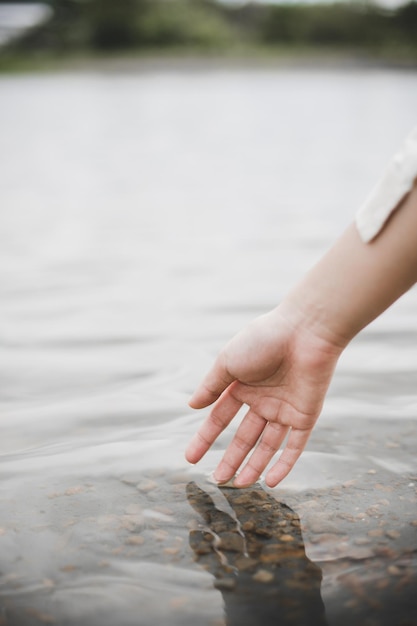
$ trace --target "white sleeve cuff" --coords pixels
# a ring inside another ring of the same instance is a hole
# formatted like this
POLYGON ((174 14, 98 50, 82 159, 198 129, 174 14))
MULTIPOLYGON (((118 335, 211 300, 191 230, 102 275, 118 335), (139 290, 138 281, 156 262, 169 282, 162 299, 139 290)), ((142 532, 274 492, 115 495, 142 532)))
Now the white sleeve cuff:
POLYGON ((401 148, 395 155, 389 164, 383 176, 358 211, 355 218, 356 225, 362 240, 366 243, 372 240, 380 231, 390 215, 404 197, 411 189, 417 176, 417 126, 407 138, 401 148))

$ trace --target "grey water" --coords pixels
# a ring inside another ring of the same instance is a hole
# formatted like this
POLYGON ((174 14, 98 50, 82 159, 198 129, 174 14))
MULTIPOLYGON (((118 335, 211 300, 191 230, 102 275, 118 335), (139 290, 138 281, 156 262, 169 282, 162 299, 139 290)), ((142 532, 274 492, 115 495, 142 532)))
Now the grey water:
MULTIPOLYGON (((40 624, 121 626, 254 624, 259 609, 263 624, 417 625, 416 583, 417 579, 417 293, 414 288, 354 340, 341 358, 321 416, 307 449, 293 471, 275 490, 264 487, 272 511, 291 510, 299 548, 292 560, 303 559, 303 582, 272 579, 269 557, 277 548, 260 549, 258 575, 248 581, 243 551, 224 579, 220 552, 211 551, 207 536, 221 535, 241 513, 241 504, 212 485, 209 477, 232 434, 233 426, 195 468, 184 461, 183 450, 203 415, 187 408, 188 397, 223 343, 253 317, 272 308, 345 228, 417 118, 417 73, 394 69, 225 65, 195 63, 96 66, 64 72, 0 76, 0 416, 0 625, 21 626, 40 624), (282 617, 290 586, 302 611, 282 617), (306 585, 315 590, 314 607, 324 605, 325 616, 309 610, 306 585), (251 610, 238 611, 244 596, 251 610), (223 528, 209 528, 221 516, 223 528), (266 599, 271 612, 263 616, 266 599)), ((249 533, 264 524, 263 509, 249 506, 249 533)), ((250 541, 270 541, 275 531, 270 529, 250 541)))

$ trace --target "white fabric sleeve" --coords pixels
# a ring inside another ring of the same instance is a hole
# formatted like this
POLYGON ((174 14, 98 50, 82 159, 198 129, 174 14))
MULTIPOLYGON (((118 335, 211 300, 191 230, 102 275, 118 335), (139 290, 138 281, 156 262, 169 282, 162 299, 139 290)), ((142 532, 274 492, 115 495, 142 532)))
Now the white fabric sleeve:
POLYGON ((399 151, 394 155, 383 176, 376 185, 364 203, 356 213, 355 220, 361 239, 366 243, 370 242, 380 231, 390 215, 402 199, 411 189, 417 176, 417 126, 406 139, 399 151))

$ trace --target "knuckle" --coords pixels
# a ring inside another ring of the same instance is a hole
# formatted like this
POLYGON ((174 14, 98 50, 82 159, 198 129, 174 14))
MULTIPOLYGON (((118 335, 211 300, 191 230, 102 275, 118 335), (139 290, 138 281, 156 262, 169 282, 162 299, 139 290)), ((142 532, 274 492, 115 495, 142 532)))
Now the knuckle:
POLYGON ((289 461, 281 456, 278 460, 278 464, 282 465, 289 470, 292 468, 293 464, 289 461))
POLYGON ((223 430, 224 426, 224 422, 220 416, 215 412, 212 412, 211 416, 210 414, 210 422, 216 427, 222 430, 223 430))
POLYGON ((276 452, 276 448, 267 442, 263 440, 261 440, 258 445, 258 449, 260 452, 264 452, 270 455, 274 454, 276 452))
POLYGON ((251 446, 246 440, 241 437, 237 435, 236 435, 233 442, 236 447, 240 450, 244 452, 250 451, 251 447, 251 446))
POLYGON ((247 469, 251 470, 254 476, 259 476, 263 470, 264 469, 264 465, 259 465, 253 462, 254 461, 249 461, 245 469, 246 470, 247 469))
POLYGON ((202 432, 197 432, 196 436, 202 441, 204 445, 210 447, 211 443, 208 439, 208 438, 205 437, 202 432))

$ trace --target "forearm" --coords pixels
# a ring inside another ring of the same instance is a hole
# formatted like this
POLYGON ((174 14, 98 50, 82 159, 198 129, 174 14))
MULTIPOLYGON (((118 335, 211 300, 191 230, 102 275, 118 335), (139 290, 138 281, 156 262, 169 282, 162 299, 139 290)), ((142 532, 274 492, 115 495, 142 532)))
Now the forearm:
POLYGON ((314 334, 342 348, 363 328, 378 316, 413 285, 417 280, 417 184, 392 215, 380 234, 370 243, 362 243, 355 225, 351 225, 336 243, 285 299, 279 309, 295 327, 307 327, 314 334))

